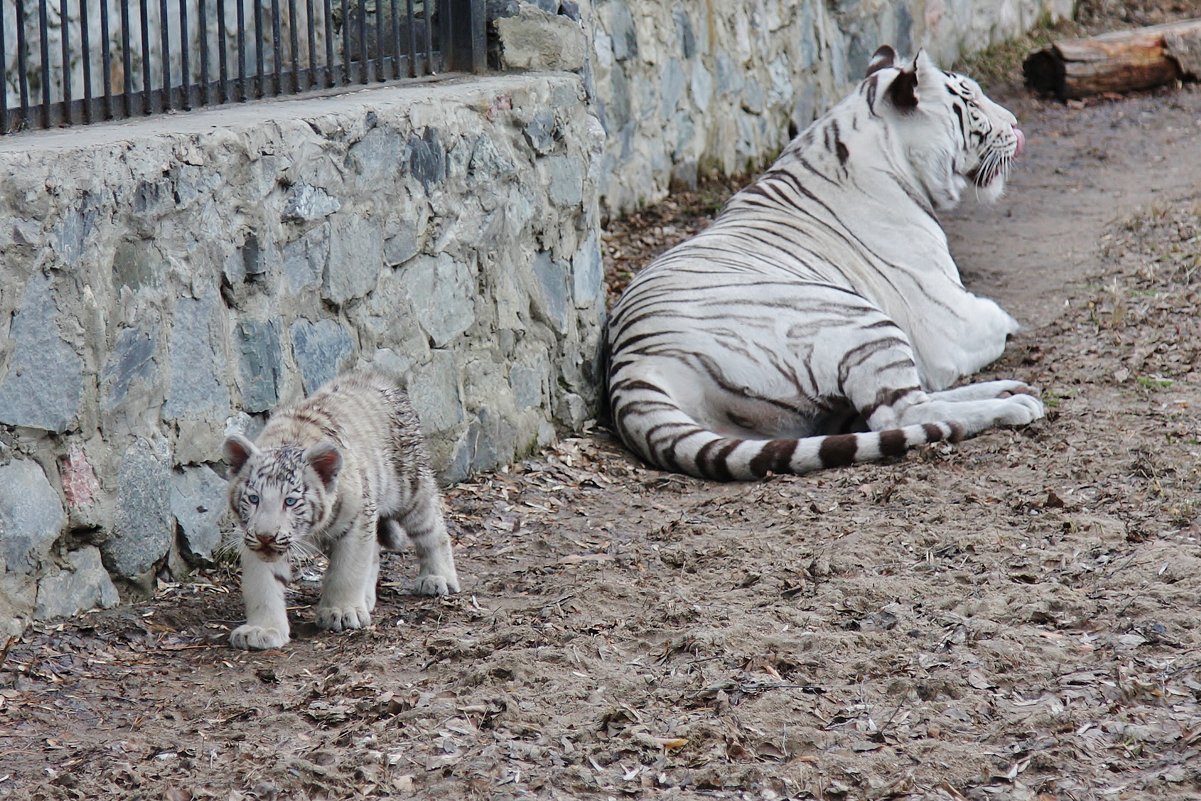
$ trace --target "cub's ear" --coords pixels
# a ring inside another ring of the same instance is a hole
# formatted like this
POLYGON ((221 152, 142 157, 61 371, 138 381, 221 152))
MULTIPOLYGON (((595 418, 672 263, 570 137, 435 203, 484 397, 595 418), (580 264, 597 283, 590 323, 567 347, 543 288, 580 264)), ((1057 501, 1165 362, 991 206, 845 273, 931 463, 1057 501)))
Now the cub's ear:
POLYGON ((343 464, 342 456, 336 445, 330 441, 325 440, 307 449, 304 455, 305 460, 322 481, 327 490, 332 488, 343 464))
POLYGON ((253 443, 241 434, 235 433, 229 435, 223 444, 223 455, 232 476, 239 473, 252 455, 259 453, 253 443))
POLYGON ((882 45, 874 53, 863 78, 867 78, 879 70, 895 66, 897 55, 894 49, 889 45, 882 45))

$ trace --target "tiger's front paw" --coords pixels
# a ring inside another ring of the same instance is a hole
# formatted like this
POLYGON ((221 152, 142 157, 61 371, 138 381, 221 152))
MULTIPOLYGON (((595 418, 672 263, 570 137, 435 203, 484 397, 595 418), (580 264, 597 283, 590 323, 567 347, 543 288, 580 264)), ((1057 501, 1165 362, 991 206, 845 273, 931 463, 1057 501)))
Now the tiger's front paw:
POLYGON ((245 650, 262 650, 278 648, 288 643, 289 639, 289 632, 276 628, 249 624, 245 624, 233 630, 230 635, 230 643, 233 647, 245 650))
POLYGON ((321 630, 340 631, 364 628, 371 624, 371 614, 365 606, 334 606, 319 606, 316 612, 316 624, 321 630))
POLYGON ((428 574, 419 576, 409 590, 414 594, 432 596, 443 596, 460 591, 460 585, 456 575, 447 576, 428 574))

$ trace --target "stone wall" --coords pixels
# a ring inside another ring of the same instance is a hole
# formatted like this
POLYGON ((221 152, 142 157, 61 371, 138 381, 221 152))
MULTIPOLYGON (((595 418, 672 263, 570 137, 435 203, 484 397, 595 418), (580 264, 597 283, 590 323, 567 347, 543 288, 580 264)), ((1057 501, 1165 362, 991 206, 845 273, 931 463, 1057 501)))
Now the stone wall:
POLYGON ((567 20, 577 21, 577 35, 584 40, 579 65, 597 105, 606 134, 600 189, 603 208, 610 214, 625 212, 664 197, 673 181, 690 186, 705 171, 729 174, 756 171, 772 158, 793 135, 840 98, 861 78, 871 54, 882 43, 892 43, 903 55, 923 46, 945 67, 961 55, 1014 37, 1044 20, 1071 16, 1074 0, 747 0, 740 2, 689 0, 656 3, 612 0, 488 0, 499 36, 498 59, 507 66, 528 68, 549 57, 558 68, 576 69, 571 56, 577 48, 563 44, 567 20))
POLYGON ((368 362, 403 372, 445 482, 506 462, 552 440, 555 427, 578 428, 594 406, 595 366, 604 308, 596 196, 602 133, 575 74, 547 74, 438 82, 0 139, 0 632, 19 630, 31 616, 48 617, 117 601, 116 587, 146 587, 165 570, 178 575, 217 546, 224 501, 220 446, 227 429, 256 430, 269 408, 307 392, 345 367, 368 362))

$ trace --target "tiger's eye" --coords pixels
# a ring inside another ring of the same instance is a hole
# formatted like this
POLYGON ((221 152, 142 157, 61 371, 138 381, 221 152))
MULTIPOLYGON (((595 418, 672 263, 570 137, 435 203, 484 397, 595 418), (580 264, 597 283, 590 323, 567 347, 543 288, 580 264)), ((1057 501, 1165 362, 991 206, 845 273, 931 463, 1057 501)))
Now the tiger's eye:
POLYGON ((294 497, 287 497, 284 501, 285 507, 292 507, 298 502, 298 498, 294 497))
POLYGON ((257 494, 250 494, 246 497, 251 504, 256 505, 258 504, 260 499, 257 494))

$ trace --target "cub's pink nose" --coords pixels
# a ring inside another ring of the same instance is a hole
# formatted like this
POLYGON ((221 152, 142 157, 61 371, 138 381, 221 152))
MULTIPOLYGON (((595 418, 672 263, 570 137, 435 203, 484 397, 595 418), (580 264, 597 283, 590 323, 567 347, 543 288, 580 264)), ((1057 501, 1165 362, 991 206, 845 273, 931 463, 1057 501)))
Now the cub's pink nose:
POLYGON ((1016 137, 1016 146, 1014 154, 1014 158, 1021 155, 1025 146, 1025 137, 1022 131, 1015 127, 1013 130, 1016 137))
POLYGON ((267 534, 261 533, 256 535, 256 538, 261 545, 266 546, 274 545, 275 537, 271 534, 267 534))

